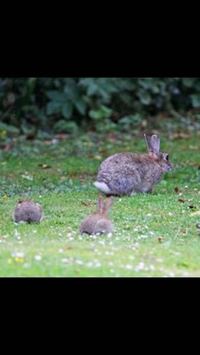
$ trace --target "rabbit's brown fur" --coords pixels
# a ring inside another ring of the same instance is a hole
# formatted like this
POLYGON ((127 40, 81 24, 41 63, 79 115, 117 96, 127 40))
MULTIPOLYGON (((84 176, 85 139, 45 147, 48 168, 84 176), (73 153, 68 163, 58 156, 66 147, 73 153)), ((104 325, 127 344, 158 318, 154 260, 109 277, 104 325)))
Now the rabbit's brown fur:
POLYGON ((120 153, 112 155, 102 162, 99 169, 96 182, 94 184, 99 190, 109 195, 131 195, 140 192, 151 192, 154 185, 159 182, 164 173, 172 169, 172 166, 168 159, 168 153, 160 153, 160 139, 155 135, 150 137, 146 136, 145 137, 147 143, 148 153, 144 154, 130 153, 120 153))
POLYGON ((26 200, 22 201, 18 201, 13 214, 13 218, 15 222, 20 222, 22 221, 30 223, 33 222, 40 222, 40 221, 42 217, 42 209, 40 205, 39 204, 29 200, 26 200))
POLYGON ((80 233, 95 234, 111 233, 113 231, 113 227, 112 223, 109 219, 108 216, 108 212, 110 207, 112 203, 112 199, 111 198, 107 198, 104 202, 101 196, 100 196, 98 200, 98 204, 97 208, 96 213, 92 214, 85 219, 84 220, 81 224, 80 229, 80 233))

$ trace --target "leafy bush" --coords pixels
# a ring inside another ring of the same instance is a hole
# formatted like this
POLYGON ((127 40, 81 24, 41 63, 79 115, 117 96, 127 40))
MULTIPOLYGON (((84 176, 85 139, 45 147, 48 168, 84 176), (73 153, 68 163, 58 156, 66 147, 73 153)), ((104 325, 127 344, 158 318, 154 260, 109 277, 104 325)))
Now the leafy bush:
POLYGON ((126 130, 141 123, 143 117, 152 116, 164 111, 168 114, 181 113, 191 109, 200 109, 200 78, 0 78, 0 120, 5 129, 5 125, 19 128, 21 133, 25 133, 34 129, 36 130, 40 129, 45 131, 66 132, 72 133, 77 131, 78 126, 89 127, 101 130, 118 125, 122 129, 126 130))

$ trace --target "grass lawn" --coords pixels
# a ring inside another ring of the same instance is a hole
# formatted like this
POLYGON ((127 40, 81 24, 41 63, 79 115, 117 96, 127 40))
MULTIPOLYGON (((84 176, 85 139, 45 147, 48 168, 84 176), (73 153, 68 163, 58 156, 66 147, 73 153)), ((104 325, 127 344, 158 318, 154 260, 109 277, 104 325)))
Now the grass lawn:
POLYGON ((78 231, 81 221, 91 212, 95 210, 98 193, 93 184, 100 161, 109 155, 121 151, 145 151, 145 144, 141 138, 128 136, 117 139, 112 134, 103 140, 92 134, 82 136, 75 140, 69 138, 62 140, 25 142, 23 138, 17 139, 13 148, 9 151, 0 151, 0 276, 27 276, 82 277, 99 276, 110 277, 125 276, 129 277, 154 276, 168 277, 173 276, 200 276, 200 230, 196 225, 200 220, 200 162, 199 158, 200 146, 200 140, 198 135, 190 136, 185 138, 168 140, 167 137, 161 139, 161 150, 169 152, 171 160, 175 166, 173 171, 166 174, 161 183, 155 187, 153 194, 141 194, 131 197, 115 198, 110 214, 115 227, 114 233, 110 236, 81 236, 78 231), (45 217, 41 224, 15 224, 11 218, 17 200, 22 198, 31 198, 43 206, 45 217))

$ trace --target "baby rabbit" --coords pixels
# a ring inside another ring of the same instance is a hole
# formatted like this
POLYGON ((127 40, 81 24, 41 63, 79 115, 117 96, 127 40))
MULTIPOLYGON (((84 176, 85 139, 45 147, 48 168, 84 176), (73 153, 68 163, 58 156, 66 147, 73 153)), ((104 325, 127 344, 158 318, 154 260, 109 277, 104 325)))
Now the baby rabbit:
POLYGON ((96 182, 94 184, 96 188, 107 195, 118 195, 116 196, 131 195, 141 192, 143 193, 152 191, 153 186, 160 181, 163 174, 172 169, 172 165, 169 161, 169 154, 160 152, 160 138, 155 134, 151 136, 144 135, 147 145, 148 153, 144 154, 130 153, 123 153, 115 154, 109 157, 102 162, 99 169, 96 182))
POLYGON ((106 198, 105 202, 103 201, 102 196, 99 196, 98 201, 97 209, 95 213, 87 217, 81 224, 80 228, 80 232, 81 234, 86 233, 91 235, 92 234, 101 234, 106 233, 104 234, 110 233, 113 231, 113 227, 112 223, 108 218, 108 211, 111 206, 112 202, 112 201, 111 197, 106 198))
POLYGON ((18 222, 22 221, 30 223, 33 222, 40 222, 40 221, 42 217, 42 209, 40 205, 39 204, 29 200, 26 200, 22 201, 18 201, 18 202, 14 211, 13 217, 14 221, 18 223, 18 222))

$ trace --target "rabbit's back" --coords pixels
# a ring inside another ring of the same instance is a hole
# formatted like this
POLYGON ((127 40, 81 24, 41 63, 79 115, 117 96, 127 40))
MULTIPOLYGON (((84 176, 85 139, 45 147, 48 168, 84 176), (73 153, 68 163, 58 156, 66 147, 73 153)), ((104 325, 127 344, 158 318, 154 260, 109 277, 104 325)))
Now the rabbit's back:
POLYGON ((41 207, 37 204, 29 202, 23 202, 23 203, 16 206, 14 213, 14 218, 15 222, 23 221, 28 222, 38 222, 41 220, 42 216, 42 211, 41 207))
POLYGON ((112 225, 111 221, 104 217, 98 214, 94 215, 91 215, 84 220, 81 224, 80 229, 80 233, 94 234, 101 233, 107 233, 112 232, 112 225))
POLYGON ((97 178, 97 182, 101 182, 105 183, 113 194, 125 195, 129 195, 134 192, 146 192, 150 190, 153 183, 159 181, 161 175, 160 168, 158 163, 152 161, 147 154, 125 153, 118 153, 120 154, 115 154, 109 157, 101 163, 98 173, 97 178))

